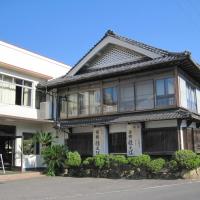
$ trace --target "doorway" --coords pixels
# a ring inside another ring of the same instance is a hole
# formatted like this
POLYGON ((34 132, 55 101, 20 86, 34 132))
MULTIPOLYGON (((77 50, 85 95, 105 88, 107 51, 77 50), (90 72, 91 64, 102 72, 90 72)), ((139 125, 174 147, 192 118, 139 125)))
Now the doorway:
POLYGON ((14 166, 15 156, 15 134, 16 128, 15 126, 1 125, 0 126, 0 154, 2 154, 5 167, 10 167, 14 166))

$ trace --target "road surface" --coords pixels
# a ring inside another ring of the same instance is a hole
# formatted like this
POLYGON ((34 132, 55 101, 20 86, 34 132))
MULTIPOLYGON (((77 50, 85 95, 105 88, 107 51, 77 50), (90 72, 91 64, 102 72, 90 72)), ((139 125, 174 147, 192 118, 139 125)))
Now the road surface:
POLYGON ((52 177, 43 177, 39 178, 34 178, 27 180, 10 181, 6 182, 0 182, 0 200, 70 200, 101 200, 99 199, 108 200, 176 200, 200 200, 200 180, 131 180, 115 179, 117 180, 109 179, 87 178, 52 177))

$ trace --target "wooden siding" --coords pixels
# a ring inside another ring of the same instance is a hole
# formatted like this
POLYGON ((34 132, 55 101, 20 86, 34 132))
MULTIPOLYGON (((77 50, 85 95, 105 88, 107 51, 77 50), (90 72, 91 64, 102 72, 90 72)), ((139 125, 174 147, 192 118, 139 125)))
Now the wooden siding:
POLYGON ((178 135, 177 128, 175 127, 169 127, 165 128, 161 128, 149 129, 144 129, 143 134, 143 152, 146 153, 154 155, 171 154, 175 151, 178 150, 178 135))
POLYGON ((77 134, 78 133, 74 134, 70 134, 69 137, 68 142, 67 140, 68 146, 70 151, 77 151, 79 152, 81 156, 92 156, 93 154, 93 134, 91 133, 83 133, 77 134))
POLYGON ((184 149, 192 150, 198 153, 200 153, 200 128, 183 128, 183 135, 184 145, 184 149))

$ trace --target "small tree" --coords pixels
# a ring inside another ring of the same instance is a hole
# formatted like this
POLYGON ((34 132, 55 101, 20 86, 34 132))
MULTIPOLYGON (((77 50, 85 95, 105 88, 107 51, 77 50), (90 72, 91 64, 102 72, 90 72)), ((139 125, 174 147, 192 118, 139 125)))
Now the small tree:
POLYGON ((53 137, 52 133, 48 132, 40 131, 41 132, 37 132, 35 136, 35 140, 41 144, 43 148, 45 148, 51 145, 55 138, 56 137, 53 137))
POLYGON ((52 176, 58 175, 59 174, 64 170, 66 157, 67 153, 67 149, 62 145, 51 145, 53 146, 48 146, 42 150, 42 154, 44 161, 44 162, 47 166, 47 175, 52 176))

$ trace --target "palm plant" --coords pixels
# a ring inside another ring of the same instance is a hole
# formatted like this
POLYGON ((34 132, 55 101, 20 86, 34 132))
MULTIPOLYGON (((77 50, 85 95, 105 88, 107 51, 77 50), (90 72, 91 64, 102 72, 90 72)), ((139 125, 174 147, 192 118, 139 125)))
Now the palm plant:
POLYGON ((43 148, 45 148, 49 146, 51 146, 52 142, 54 141, 55 137, 53 137, 52 133, 48 132, 40 131, 41 132, 37 132, 37 134, 35 136, 35 140, 41 144, 43 148))
POLYGON ((60 174, 64 169, 65 165, 65 161, 67 157, 67 149, 62 145, 51 145, 53 146, 49 146, 44 149, 43 148, 42 154, 44 161, 47 167, 47 175, 52 176, 54 176, 60 174))

